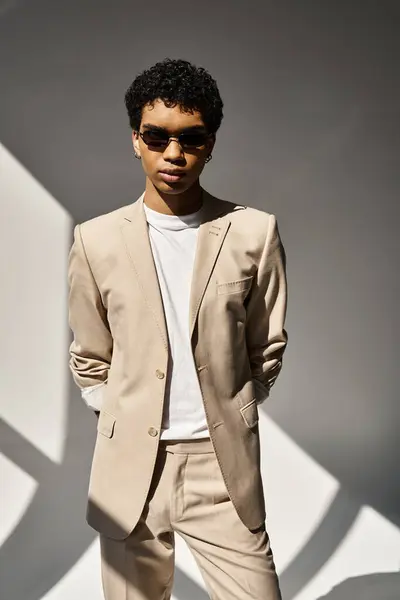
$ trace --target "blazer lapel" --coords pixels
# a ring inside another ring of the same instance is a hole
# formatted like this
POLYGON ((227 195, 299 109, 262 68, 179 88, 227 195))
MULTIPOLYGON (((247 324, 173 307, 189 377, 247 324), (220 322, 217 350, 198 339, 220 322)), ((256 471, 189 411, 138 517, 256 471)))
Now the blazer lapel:
POLYGON ((129 210, 124 220, 121 230, 129 257, 147 304, 151 311, 158 327, 163 343, 168 352, 168 338, 164 312, 161 294, 159 286, 157 273, 153 257, 148 231, 148 226, 143 207, 144 192, 138 200, 129 206, 129 210))
POLYGON ((202 221, 199 230, 192 279, 190 299, 190 337, 192 337, 201 302, 225 237, 230 225, 229 217, 219 218, 226 213, 225 204, 221 201, 203 190, 203 208, 202 221))
MULTIPOLYGON (((148 227, 143 207, 144 192, 137 201, 130 205, 121 229, 127 251, 146 301, 152 313, 158 327, 164 345, 168 352, 168 337, 162 299, 148 232, 148 227)), ((226 214, 225 204, 221 201, 203 190, 203 200, 204 204, 201 224, 199 230, 192 278, 190 298, 190 337, 192 337, 201 302, 225 237, 230 225, 230 221, 226 214)))

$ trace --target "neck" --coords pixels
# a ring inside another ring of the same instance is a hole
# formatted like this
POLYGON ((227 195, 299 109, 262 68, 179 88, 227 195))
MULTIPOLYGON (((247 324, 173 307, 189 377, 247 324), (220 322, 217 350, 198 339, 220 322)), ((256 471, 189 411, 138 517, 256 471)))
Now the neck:
POLYGON ((181 216, 196 212, 202 207, 202 189, 198 180, 187 190, 180 194, 167 194, 159 191, 151 182, 147 177, 144 198, 144 203, 151 209, 160 213, 165 214, 181 216))

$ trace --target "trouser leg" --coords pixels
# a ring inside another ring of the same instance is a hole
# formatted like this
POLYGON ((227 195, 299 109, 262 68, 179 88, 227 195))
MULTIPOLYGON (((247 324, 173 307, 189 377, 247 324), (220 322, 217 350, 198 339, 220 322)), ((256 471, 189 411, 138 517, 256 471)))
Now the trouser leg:
POLYGON ((151 488, 143 513, 137 525, 131 534, 124 540, 116 540, 100 535, 102 572, 102 578, 105 600, 170 600, 174 568, 174 534, 171 528, 169 515, 170 509, 171 486, 173 485, 173 465, 165 453, 161 453, 158 458, 151 488))
POLYGON ((240 520, 227 492, 211 442, 197 445, 198 453, 189 453, 186 463, 184 485, 184 511, 173 523, 174 530, 185 540, 195 557, 212 600, 281 600, 281 596, 269 538, 265 529, 255 532, 250 531, 240 520))

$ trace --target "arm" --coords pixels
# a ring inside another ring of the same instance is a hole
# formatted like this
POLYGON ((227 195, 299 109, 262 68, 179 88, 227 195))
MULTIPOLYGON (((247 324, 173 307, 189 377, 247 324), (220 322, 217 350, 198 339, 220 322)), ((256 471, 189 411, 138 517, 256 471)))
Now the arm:
POLYGON ((68 273, 69 295, 69 324, 74 337, 69 349, 70 358, 69 365, 74 380, 81 391, 82 397, 88 406, 97 411, 101 409, 104 387, 107 381, 111 361, 113 341, 108 323, 106 311, 101 299, 100 294, 88 262, 81 234, 81 229, 78 224, 74 230, 74 241, 69 254, 68 273))
POLYGON ((246 337, 250 363, 257 401, 260 403, 266 399, 281 370, 283 355, 286 348, 288 336, 284 328, 286 314, 287 298, 286 264, 285 253, 280 238, 275 216, 270 214, 268 233, 253 286, 247 302, 246 337))

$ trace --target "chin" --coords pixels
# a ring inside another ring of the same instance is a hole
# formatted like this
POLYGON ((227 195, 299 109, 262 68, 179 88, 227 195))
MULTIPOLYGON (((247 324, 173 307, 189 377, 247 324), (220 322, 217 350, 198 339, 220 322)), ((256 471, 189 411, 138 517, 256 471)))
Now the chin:
POLYGON ((181 182, 173 183, 161 182, 156 184, 153 182, 154 186, 159 190, 157 191, 164 193, 164 194, 177 195, 181 194, 187 191, 191 186, 186 185, 184 186, 179 183, 181 182))

